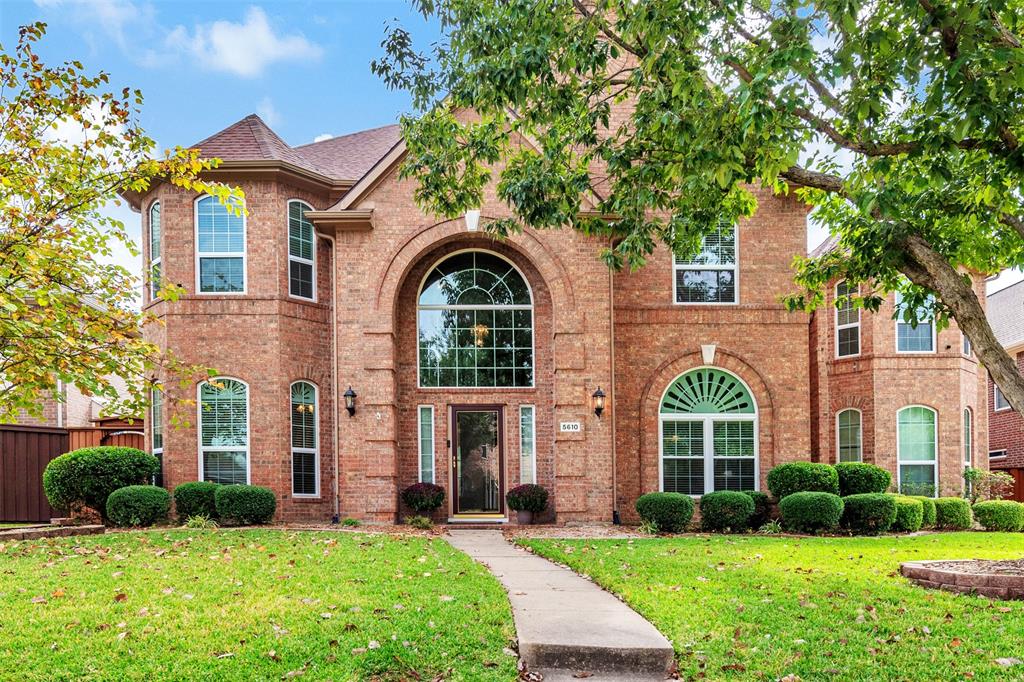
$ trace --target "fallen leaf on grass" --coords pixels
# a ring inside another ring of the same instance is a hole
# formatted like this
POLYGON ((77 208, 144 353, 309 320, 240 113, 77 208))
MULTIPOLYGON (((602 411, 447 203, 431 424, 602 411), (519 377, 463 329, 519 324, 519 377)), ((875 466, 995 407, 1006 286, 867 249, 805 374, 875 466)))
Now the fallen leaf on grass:
POLYGON ((280 662, 281 658, 280 657, 275 650, 270 650, 267 654, 268 658, 275 662, 280 662))
POLYGON ((577 671, 573 673, 573 678, 581 679, 593 677, 593 673, 589 671, 577 671))
POLYGON ((36 596, 31 599, 31 603, 38 604, 43 604, 47 603, 47 599, 45 597, 41 596, 36 596))
POLYGON ((1016 658, 999 658, 994 660, 997 664, 1003 667, 1011 667, 1019 665, 1024 665, 1024 661, 1016 658))
POLYGON ((127 595, 124 593, 117 593, 114 597, 114 601, 117 602, 123 602, 127 600, 127 595))

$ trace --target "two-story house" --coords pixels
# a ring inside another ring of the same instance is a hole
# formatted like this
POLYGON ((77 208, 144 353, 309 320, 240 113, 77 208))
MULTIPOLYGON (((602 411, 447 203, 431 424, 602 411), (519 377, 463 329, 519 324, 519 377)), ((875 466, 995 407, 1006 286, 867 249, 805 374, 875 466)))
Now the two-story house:
MULTIPOLYGON (((145 330, 148 337, 186 360, 216 368, 221 377, 182 390, 168 381, 168 391, 194 400, 189 426, 170 428, 167 400, 156 400, 152 448, 162 454, 168 487, 198 479, 267 485, 277 493, 282 518, 324 520, 341 515, 390 522, 403 514, 398 493, 418 480, 437 483, 447 490, 444 518, 503 521, 506 490, 522 482, 537 482, 550 490, 550 516, 559 522, 634 519, 635 498, 654 489, 698 495, 715 490, 763 489, 767 470, 784 461, 876 460, 903 480, 946 492, 960 490, 964 449, 984 464, 984 414, 963 428, 964 414, 976 415, 980 394, 975 360, 960 354, 959 331, 902 330, 885 311, 859 322, 856 359, 834 349, 834 311, 811 316, 785 311, 779 297, 793 290, 791 260, 805 251, 807 207, 796 198, 760 191, 757 215, 713 231, 696 257, 682 262, 662 248, 636 273, 612 273, 597 257, 605 243, 570 230, 531 230, 502 241, 488 236, 482 225, 508 212, 491 190, 480 208, 450 221, 424 214, 412 199, 416 181, 397 177, 405 149, 395 125, 292 148, 254 115, 198 143, 203 155, 224 160, 210 177, 243 187, 248 214, 235 216, 216 200, 161 183, 133 201, 144 217, 144 257, 152 271, 183 286, 188 293, 175 303, 145 300, 164 323, 145 330), (857 423, 840 412, 858 409, 857 423)), ((845 349, 853 342, 846 317, 839 332, 845 349)))

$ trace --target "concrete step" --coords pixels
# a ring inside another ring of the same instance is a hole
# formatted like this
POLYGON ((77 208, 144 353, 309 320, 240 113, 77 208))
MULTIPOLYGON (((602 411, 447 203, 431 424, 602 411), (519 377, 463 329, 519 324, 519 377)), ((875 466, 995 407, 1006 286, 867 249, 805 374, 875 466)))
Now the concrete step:
POLYGON ((577 670, 549 669, 539 669, 531 672, 541 674, 543 682, 579 682, 583 679, 587 682, 661 682, 669 677, 665 674, 643 674, 596 672, 577 670))

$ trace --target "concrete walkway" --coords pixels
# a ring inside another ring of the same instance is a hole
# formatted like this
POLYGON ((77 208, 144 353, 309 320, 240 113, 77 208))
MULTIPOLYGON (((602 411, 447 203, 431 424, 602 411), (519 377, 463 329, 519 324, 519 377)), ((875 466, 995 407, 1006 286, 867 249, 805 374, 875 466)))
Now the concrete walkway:
POLYGON ((673 651, 669 641, 647 621, 614 596, 571 571, 516 547, 506 541, 499 530, 449 530, 448 542, 488 567, 502 583, 508 592, 514 616, 520 656, 531 671, 543 671, 545 680, 571 679, 572 671, 593 672, 592 680, 664 680, 672 665, 673 651))

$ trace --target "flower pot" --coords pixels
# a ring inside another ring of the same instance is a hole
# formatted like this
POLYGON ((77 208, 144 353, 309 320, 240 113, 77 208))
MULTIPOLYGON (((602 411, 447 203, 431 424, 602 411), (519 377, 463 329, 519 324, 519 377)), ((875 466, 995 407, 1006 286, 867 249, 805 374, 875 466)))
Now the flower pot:
POLYGON ((532 524, 533 516, 533 512, 524 510, 517 510, 516 515, 518 524, 523 525, 528 525, 532 524))

